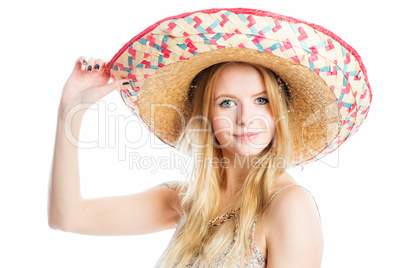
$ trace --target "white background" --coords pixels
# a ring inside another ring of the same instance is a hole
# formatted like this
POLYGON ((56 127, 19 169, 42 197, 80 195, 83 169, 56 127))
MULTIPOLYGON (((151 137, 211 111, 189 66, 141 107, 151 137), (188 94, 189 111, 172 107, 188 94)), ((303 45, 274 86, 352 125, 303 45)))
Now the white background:
MULTIPOLYGON (((295 1, 213 1, 209 0, 197 1, 38 1, 3 1, 0 10, 1 39, 0 44, 1 65, 0 102, 1 129, 0 208, 0 267, 152 267, 170 240, 173 230, 147 235, 122 237, 88 236, 52 230, 47 225, 47 192, 52 159, 58 106, 63 86, 79 56, 91 56, 108 60, 128 41, 142 30, 165 17, 202 9, 230 7, 246 7, 266 10, 321 25, 339 36, 357 50, 366 66, 373 93, 372 107, 362 127, 335 152, 320 161, 306 165, 303 171, 299 168, 289 170, 296 180, 312 192, 321 212, 325 243, 322 268, 354 267, 402 267, 402 238, 400 152, 400 125, 401 87, 400 82, 401 41, 396 1, 332 1, 313 0, 295 1)), ((129 154, 139 153, 143 159, 167 159, 173 151, 151 137, 126 108, 117 92, 112 92, 84 116, 80 141, 98 141, 97 146, 79 150, 81 190, 85 198, 130 194, 144 190, 164 181, 183 178, 180 166, 155 169, 130 165, 129 154), (140 148, 130 148, 139 141, 144 142, 140 148), (151 149, 150 144, 155 143, 160 147, 151 149)))

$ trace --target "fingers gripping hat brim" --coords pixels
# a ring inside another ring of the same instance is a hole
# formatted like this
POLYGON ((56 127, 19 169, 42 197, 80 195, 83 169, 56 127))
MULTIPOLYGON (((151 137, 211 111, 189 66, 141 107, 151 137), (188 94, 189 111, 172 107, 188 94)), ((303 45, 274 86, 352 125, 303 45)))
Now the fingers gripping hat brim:
POLYGON ((127 78, 131 80, 131 86, 121 88, 120 93, 128 108, 160 139, 174 148, 178 138, 192 112, 192 106, 188 98, 188 92, 191 82, 200 71, 214 64, 229 61, 242 61, 261 65, 271 70, 285 82, 289 90, 289 118, 296 134, 294 139, 293 166, 318 160, 333 151, 357 130, 367 115, 370 105, 372 96, 365 69, 356 51, 335 35, 319 26, 268 12, 248 9, 214 9, 183 14, 165 19, 156 23, 129 41, 114 57, 107 65, 113 79, 127 78))

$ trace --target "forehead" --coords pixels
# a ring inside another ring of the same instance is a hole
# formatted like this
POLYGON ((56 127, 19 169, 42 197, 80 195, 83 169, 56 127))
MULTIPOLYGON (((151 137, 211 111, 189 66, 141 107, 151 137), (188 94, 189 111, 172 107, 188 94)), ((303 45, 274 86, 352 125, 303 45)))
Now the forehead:
POLYGON ((215 85, 215 96, 223 93, 240 94, 246 94, 246 95, 255 93, 265 89, 263 77, 259 70, 253 66, 249 64, 245 63, 231 63, 223 68, 217 77, 215 85))

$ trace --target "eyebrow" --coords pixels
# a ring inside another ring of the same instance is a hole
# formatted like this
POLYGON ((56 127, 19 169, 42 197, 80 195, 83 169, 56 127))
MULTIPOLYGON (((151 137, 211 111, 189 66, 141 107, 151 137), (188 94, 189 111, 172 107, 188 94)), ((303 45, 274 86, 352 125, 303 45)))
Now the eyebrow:
MULTIPOLYGON (((214 99, 216 100, 220 98, 225 96, 229 97, 236 98, 236 96, 228 94, 223 94, 214 99)), ((258 93, 252 96, 253 97, 264 94, 267 94, 267 92, 265 91, 258 93)))

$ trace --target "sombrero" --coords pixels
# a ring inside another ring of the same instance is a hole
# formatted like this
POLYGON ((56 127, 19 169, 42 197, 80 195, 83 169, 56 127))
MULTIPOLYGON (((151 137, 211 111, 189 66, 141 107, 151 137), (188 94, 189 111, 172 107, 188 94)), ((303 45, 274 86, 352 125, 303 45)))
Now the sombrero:
POLYGON ((141 32, 124 45, 106 65, 112 79, 130 79, 130 85, 121 87, 119 92, 123 100, 132 113, 139 118, 142 123, 163 142, 174 147, 192 112, 192 104, 189 100, 189 88, 196 75, 204 69, 217 63, 229 61, 239 61, 258 64, 269 69, 282 79, 286 85, 290 104, 288 112, 290 116, 291 124, 296 133, 294 140, 293 162, 289 166, 303 165, 317 160, 332 152, 356 132, 368 114, 372 98, 371 90, 367 77, 367 73, 359 55, 350 45, 328 30, 320 26, 293 18, 261 10, 238 8, 233 9, 212 9, 186 13, 161 20, 141 32))

